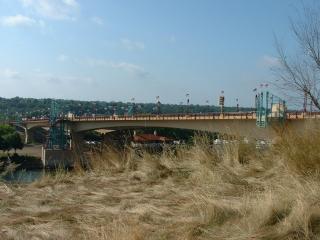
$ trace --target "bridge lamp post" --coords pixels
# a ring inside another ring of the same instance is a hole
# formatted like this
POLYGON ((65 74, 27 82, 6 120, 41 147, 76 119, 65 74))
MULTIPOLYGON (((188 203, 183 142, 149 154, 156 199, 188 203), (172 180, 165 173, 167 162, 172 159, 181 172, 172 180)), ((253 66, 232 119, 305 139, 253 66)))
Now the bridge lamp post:
POLYGON ((263 89, 264 85, 262 82, 260 85, 260 89, 263 89))
POLYGON ((117 112, 117 108, 115 104, 113 107, 113 115, 115 116, 117 112))
POLYGON ((255 111, 257 111, 258 101, 258 97, 257 88, 254 88, 253 91, 255 94, 255 105, 254 108, 255 106, 255 111))
POLYGON ((180 103, 180 110, 179 108, 180 113, 183 113, 183 101, 180 101, 179 105, 180 103))
POLYGON ((239 104, 239 100, 240 99, 236 98, 236 111, 239 112, 240 111, 239 104))
POLYGON ((141 113, 142 111, 142 105, 140 103, 137 107, 138 113, 141 113))
POLYGON ((260 89, 267 88, 269 87, 269 84, 267 83, 261 83, 260 85, 260 89))
POLYGON ((131 98, 132 108, 132 113, 134 116, 136 111, 134 110, 136 110, 135 107, 135 98, 133 97, 131 98))
POLYGON ((156 112, 158 116, 160 113, 161 102, 160 101, 160 96, 156 96, 156 112))
POLYGON ((76 114, 81 116, 82 114, 81 107, 82 109, 81 104, 80 102, 78 105, 78 109, 76 113, 76 114))
POLYGON ((94 116, 96 116, 97 112, 97 107, 95 102, 92 103, 93 107, 94 116))
POLYGON ((224 105, 225 101, 224 92, 222 89, 221 94, 219 98, 219 104, 221 108, 221 112, 219 113, 223 114, 224 112, 224 105))
POLYGON ((190 98, 190 94, 188 93, 186 93, 186 104, 187 106, 186 113, 188 113, 189 109, 190 98))
POLYGON ((108 111, 107 109, 108 113, 108 115, 112 115, 113 110, 113 106, 112 105, 108 105, 107 107, 108 111))
POLYGON ((208 112, 210 112, 210 109, 209 100, 206 100, 206 104, 208 108, 208 112))

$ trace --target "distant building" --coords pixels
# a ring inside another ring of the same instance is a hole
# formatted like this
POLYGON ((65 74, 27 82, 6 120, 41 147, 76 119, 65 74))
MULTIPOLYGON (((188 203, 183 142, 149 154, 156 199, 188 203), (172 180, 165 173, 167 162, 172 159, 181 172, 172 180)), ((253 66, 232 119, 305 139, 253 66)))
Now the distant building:
POLYGON ((133 138, 133 142, 136 143, 173 143, 174 139, 168 138, 169 137, 160 136, 152 134, 140 134, 138 135, 134 135, 133 138))
POLYGON ((131 144, 134 147, 152 147, 150 148, 162 146, 164 144, 176 144, 176 142, 174 139, 163 136, 158 136, 155 131, 155 133, 153 134, 134 134, 131 144))

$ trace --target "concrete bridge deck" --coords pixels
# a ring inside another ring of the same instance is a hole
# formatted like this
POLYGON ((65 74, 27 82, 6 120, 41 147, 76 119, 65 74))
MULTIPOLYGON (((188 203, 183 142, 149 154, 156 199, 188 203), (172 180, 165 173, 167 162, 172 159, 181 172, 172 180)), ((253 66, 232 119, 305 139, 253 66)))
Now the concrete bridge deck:
MULTIPOLYGON (((195 130, 213 132, 218 132, 228 134, 258 138, 272 138, 277 134, 274 127, 260 128, 256 127, 256 121, 257 117, 255 112, 234 112, 228 113, 185 114, 163 114, 159 115, 151 114, 142 114, 130 116, 113 116, 107 115, 79 116, 74 116, 67 118, 61 118, 57 121, 65 121, 69 128, 74 132, 81 132, 99 129, 106 129, 113 130, 143 128, 150 127, 190 129, 195 130)), ((286 117, 285 126, 290 127, 296 130, 301 130, 312 121, 308 120, 316 119, 320 120, 320 112, 304 113, 306 112, 287 112, 286 117)), ((37 127, 46 127, 50 126, 49 119, 25 119, 21 124, 27 130, 37 127)), ((273 122, 277 122, 277 117, 273 116, 273 122)))
MULTIPOLYGON (((257 117, 255 112, 233 112, 231 113, 210 113, 170 114, 162 114, 158 115, 152 114, 142 114, 130 116, 117 116, 103 115, 81 116, 74 116, 67 118, 63 117, 56 121, 65 121, 69 128, 74 132, 80 132, 99 129, 117 130, 122 129, 130 129, 152 127, 189 129, 203 131, 216 132, 258 138, 271 138, 277 134, 272 127, 262 128, 258 128, 256 125, 256 121, 257 117)), ((286 112, 286 118, 285 125, 290 126, 296 129, 303 129, 312 122, 315 122, 311 120, 320 120, 320 112, 286 112)), ((21 127, 25 129, 27 135, 28 130, 38 127, 50 127, 49 119, 42 118, 38 119, 32 118, 34 119, 24 119, 20 124, 21 127)), ((11 122, 11 124, 15 125, 19 124, 16 122, 11 122)), ((274 122, 278 119, 274 116, 273 116, 274 122)), ((28 140, 26 136, 26 141, 28 140)))

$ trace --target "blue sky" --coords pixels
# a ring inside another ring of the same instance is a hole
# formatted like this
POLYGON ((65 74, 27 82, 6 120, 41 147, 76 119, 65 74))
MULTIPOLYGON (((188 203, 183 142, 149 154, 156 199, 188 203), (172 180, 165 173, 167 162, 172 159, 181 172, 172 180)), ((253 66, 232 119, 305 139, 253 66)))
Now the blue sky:
POLYGON ((289 17, 294 17, 301 3, 299 0, 91 0, 0 0, 0 97, 12 97, 16 96, 41 98, 46 97, 87 100, 113 100, 128 101, 133 97, 139 102, 154 102, 157 94, 164 103, 178 103, 185 100, 185 94, 190 93, 191 103, 202 104, 207 100, 216 105, 221 90, 225 91, 227 105, 235 105, 235 99, 239 97, 240 105, 253 106, 253 96, 252 89, 274 78, 269 68, 277 64, 274 44, 274 33, 287 46, 292 42, 290 30, 289 17))

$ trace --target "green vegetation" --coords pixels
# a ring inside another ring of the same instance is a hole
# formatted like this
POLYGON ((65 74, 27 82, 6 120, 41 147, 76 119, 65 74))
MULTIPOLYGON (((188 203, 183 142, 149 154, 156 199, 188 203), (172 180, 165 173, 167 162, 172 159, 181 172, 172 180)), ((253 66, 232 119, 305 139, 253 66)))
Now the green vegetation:
MULTIPOLYGON (((22 98, 16 97, 11 99, 0 98, 0 120, 13 119, 20 117, 38 117, 49 116, 51 103, 52 99, 44 99, 22 98)), ((129 108, 133 103, 93 101, 95 102, 86 101, 66 100, 56 100, 59 106, 61 113, 73 112, 77 115, 106 114, 111 115, 115 113, 121 115, 127 113, 129 108)), ((174 113, 196 113, 219 112, 220 108, 216 106, 200 105, 193 105, 163 104, 161 106, 161 113, 167 114, 174 113)), ((145 113, 147 114, 156 113, 156 104, 152 103, 136 103, 136 113, 145 113)), ((224 111, 231 112, 236 111, 236 107, 226 107, 224 111)), ((253 109, 247 108, 243 108, 242 111, 250 111, 253 109)))
POLYGON ((23 147, 23 143, 20 136, 15 130, 14 128, 8 125, 0 125, 0 150, 2 150, 4 152, 8 152, 13 149, 16 151, 18 149, 22 149, 23 147))

